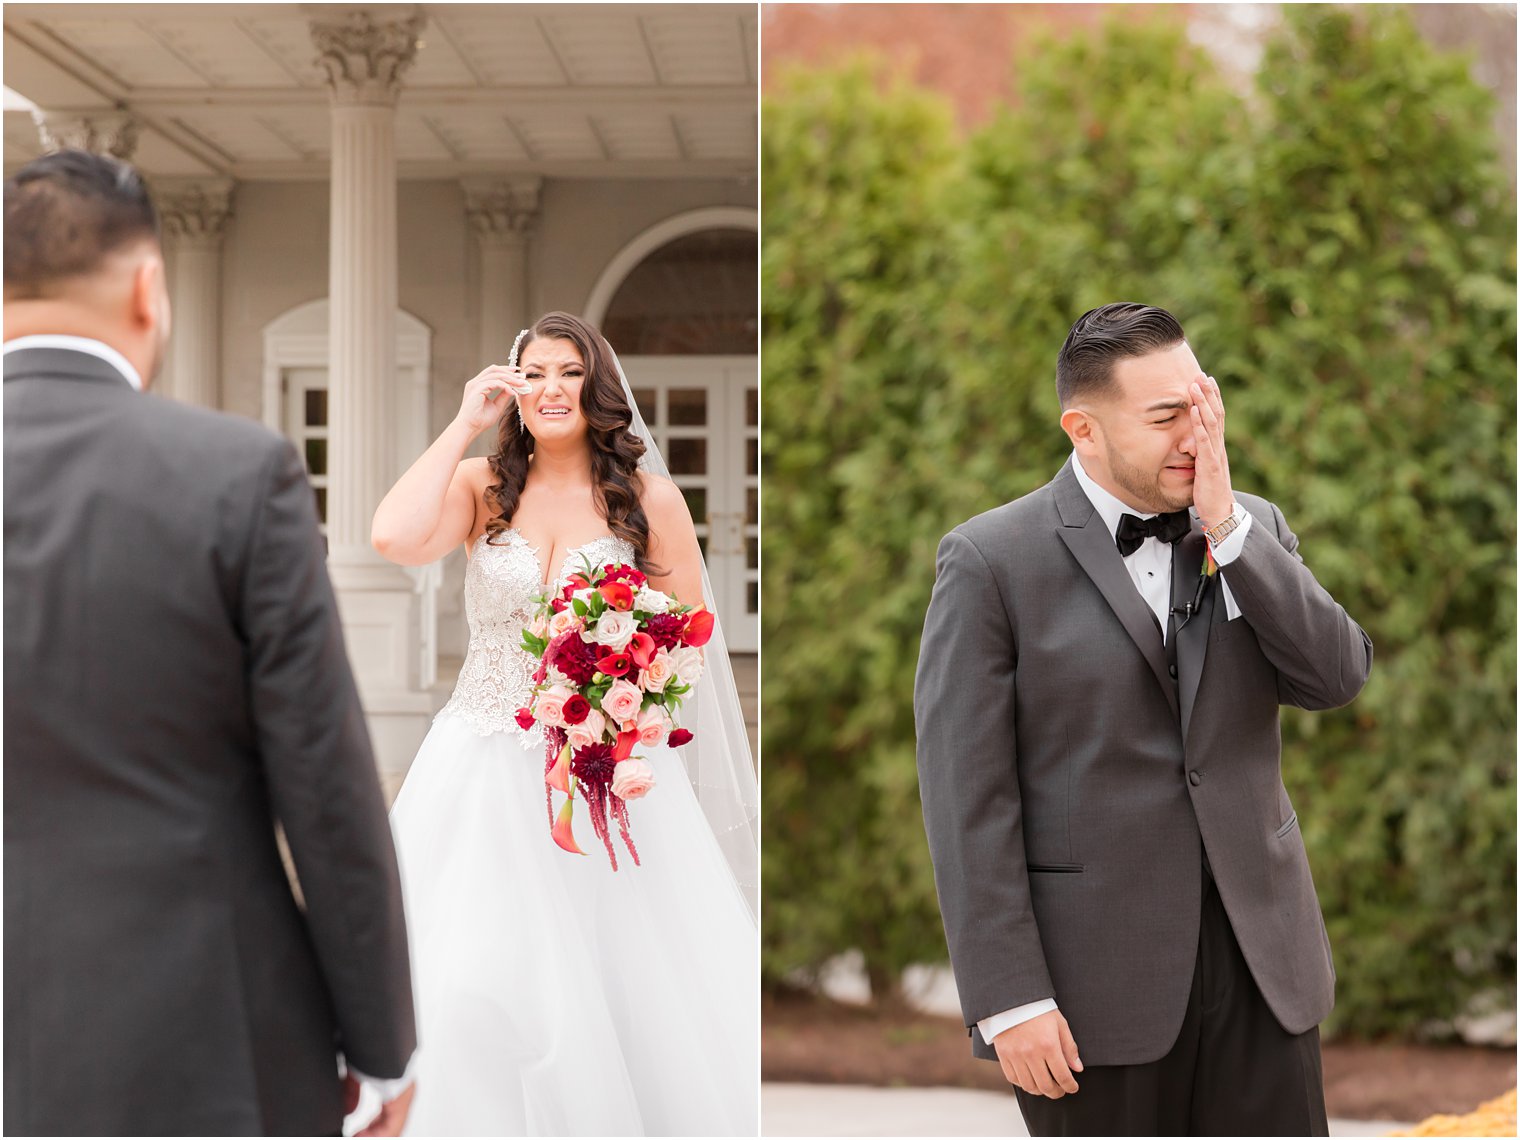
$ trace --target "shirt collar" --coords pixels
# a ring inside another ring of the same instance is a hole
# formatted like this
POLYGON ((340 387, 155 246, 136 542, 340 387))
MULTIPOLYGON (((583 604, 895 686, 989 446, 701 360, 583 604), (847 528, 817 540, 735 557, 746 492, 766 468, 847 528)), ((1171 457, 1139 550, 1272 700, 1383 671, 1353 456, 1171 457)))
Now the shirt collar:
POLYGON ((112 365, 138 392, 143 390, 142 378, 132 364, 116 349, 96 339, 60 334, 38 334, 15 338, 4 343, 3 354, 8 356, 11 352, 29 349, 61 349, 85 353, 96 357, 112 365))
POLYGON ((1122 515, 1131 514, 1142 519, 1155 517, 1155 512, 1139 511, 1127 505, 1092 479, 1083 466, 1079 455, 1073 450, 1072 459, 1073 471, 1080 485, 1102 518, 1109 533, 1115 533, 1122 515))

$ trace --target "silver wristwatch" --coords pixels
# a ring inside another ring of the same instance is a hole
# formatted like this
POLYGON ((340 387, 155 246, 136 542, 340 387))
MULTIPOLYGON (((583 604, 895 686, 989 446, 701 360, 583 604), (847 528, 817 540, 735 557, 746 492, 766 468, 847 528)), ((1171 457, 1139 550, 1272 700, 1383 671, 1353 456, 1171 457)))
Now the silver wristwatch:
POLYGON ((1211 547, 1216 547, 1241 525, 1243 512, 1239 504, 1235 502, 1231 514, 1223 520, 1212 527, 1205 530, 1204 535, 1211 547))

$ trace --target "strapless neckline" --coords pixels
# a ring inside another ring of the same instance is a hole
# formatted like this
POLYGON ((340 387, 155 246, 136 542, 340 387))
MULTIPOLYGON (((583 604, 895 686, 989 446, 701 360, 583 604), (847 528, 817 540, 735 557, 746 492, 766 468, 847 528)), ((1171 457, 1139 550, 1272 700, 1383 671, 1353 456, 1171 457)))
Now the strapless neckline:
MULTIPOLYGON (((530 554, 539 570, 539 585, 542 590, 547 591, 568 577, 564 572, 565 566, 576 554, 600 543, 617 540, 615 536, 609 532, 594 537, 582 543, 567 549, 560 565, 561 574, 552 581, 545 581, 543 576, 547 569, 544 565, 538 547, 531 544, 519 530, 512 526, 506 526, 505 533, 516 539, 520 546, 530 554)), ((477 546, 488 536, 484 532, 477 540, 477 546)))

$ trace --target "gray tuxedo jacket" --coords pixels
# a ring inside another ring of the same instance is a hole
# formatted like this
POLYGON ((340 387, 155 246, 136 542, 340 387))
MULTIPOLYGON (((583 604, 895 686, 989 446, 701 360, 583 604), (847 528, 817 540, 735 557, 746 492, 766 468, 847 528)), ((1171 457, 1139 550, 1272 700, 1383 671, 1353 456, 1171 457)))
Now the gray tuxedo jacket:
MULTIPOLYGON (((1113 539, 1068 464, 1049 485, 959 526, 942 540, 916 677, 917 754, 924 815, 953 969, 975 1054, 996 1057, 974 1023, 1001 1011, 1054 996, 1087 1065, 1141 1064, 1163 1057, 1179 1033, 1195 967, 1205 854, 1251 973, 1283 1028, 1297 1034, 1321 1022, 1333 1005, 1334 969, 1301 835, 1280 775, 1279 703, 1324 710, 1352 701, 1369 675, 1370 639, 1321 586, 1297 555, 1297 541, 1273 503, 1236 493, 1254 519, 1239 557, 1221 570, 1242 614, 1229 622, 1217 579, 1207 584, 1198 609, 1176 634, 1174 680, 1159 628, 1125 568, 1113 539)), ((1206 545, 1197 523, 1173 550, 1173 604, 1194 598, 1206 545)))
POLYGON ((28 348, 4 357, 4 1127, 6 1134, 337 1134, 343 1121, 336 1053, 370 1076, 399 1077, 415 1046, 409 967, 396 861, 361 708, 347 663, 308 480, 292 446, 259 424, 138 393, 104 361, 76 351, 28 348), (277 848, 275 821, 283 827, 305 897, 298 907, 277 848))

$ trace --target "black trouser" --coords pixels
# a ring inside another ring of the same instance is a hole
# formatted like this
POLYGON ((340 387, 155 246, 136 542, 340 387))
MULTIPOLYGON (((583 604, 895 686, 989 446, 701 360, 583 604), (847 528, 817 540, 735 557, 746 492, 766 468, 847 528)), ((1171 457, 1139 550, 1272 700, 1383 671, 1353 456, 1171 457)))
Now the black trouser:
POLYGON ((1016 1090, 1018 1101, 1032 1136, 1328 1136, 1328 1129, 1317 1027, 1293 1036, 1282 1028, 1263 999, 1243 957, 1211 877, 1206 874, 1198 953, 1190 995, 1179 1037, 1165 1057, 1146 1065, 1092 1066, 1075 1075, 1080 1091, 1055 1100, 1016 1090))

